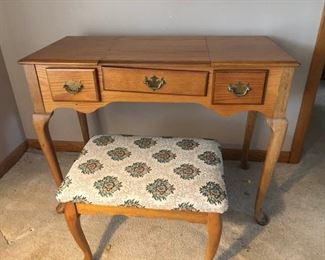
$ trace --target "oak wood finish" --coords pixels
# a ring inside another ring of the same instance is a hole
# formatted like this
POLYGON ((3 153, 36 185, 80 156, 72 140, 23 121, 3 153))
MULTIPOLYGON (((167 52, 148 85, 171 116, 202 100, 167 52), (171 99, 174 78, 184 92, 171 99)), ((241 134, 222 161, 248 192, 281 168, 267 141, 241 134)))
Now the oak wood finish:
POLYGON ((89 136, 89 132, 87 118, 86 114, 79 112, 77 112, 79 122, 82 134, 83 140, 84 140, 84 144, 85 144, 89 141, 90 137, 89 136))
POLYGON ((160 218, 164 218, 178 220, 183 220, 188 221, 194 223, 199 223, 206 224, 207 222, 208 213, 198 212, 176 211, 164 210, 150 209, 142 208, 120 207, 108 206, 87 204, 77 203, 76 204, 77 211, 81 214, 87 214, 91 215, 96 214, 121 215, 132 217, 137 217, 160 218))
POLYGON ((273 118, 278 118, 285 117, 285 113, 287 108, 288 100, 290 92, 292 79, 294 74, 294 68, 284 68, 282 72, 282 73, 279 84, 279 89, 277 95, 276 102, 274 106, 273 118))
POLYGON ((319 87, 322 73, 325 65, 325 6, 324 6, 321 20, 315 47, 313 53, 305 88, 301 107, 294 136, 292 143, 290 159, 290 163, 298 163, 300 160, 302 154, 305 137, 309 126, 311 115, 313 109, 318 87, 319 87))
POLYGON ((288 124, 286 118, 276 118, 274 119, 267 119, 267 123, 272 131, 268 146, 267 154, 259 184, 256 198, 255 207, 255 218, 258 223, 262 225, 267 224, 268 220, 266 215, 262 211, 262 205, 271 180, 272 175, 280 152, 279 147, 281 147, 283 143, 288 124))
POLYGON ((210 213, 208 215, 208 221, 207 226, 208 230, 208 243, 205 256, 205 260, 213 260, 220 242, 221 235, 222 229, 222 220, 220 214, 210 213))
POLYGON ((43 102, 42 95, 39 84, 38 77, 36 70, 35 65, 27 65, 27 64, 23 66, 25 74, 26 79, 28 84, 29 90, 33 103, 33 108, 35 113, 43 113, 46 111, 45 110, 43 102))
POLYGON ((213 65, 226 64, 231 64, 238 63, 246 65, 247 64, 256 64, 258 63, 265 64, 265 63, 282 66, 297 66, 297 61, 280 48, 271 38, 264 36, 214 36, 206 38, 208 48, 211 61, 212 61, 213 65))
POLYGON ((153 63, 165 64, 169 63, 174 64, 207 64, 212 65, 241 63, 239 64, 268 64, 276 66, 298 66, 297 61, 289 55, 273 42, 269 37, 261 36, 196 36, 186 37, 164 36, 146 37, 86 36, 68 36, 20 60, 21 63, 28 64, 54 63, 87 64, 110 63, 110 62, 119 63, 153 63))
MULTIPOLYGON (((261 69, 268 70, 268 76, 267 85, 264 91, 264 100, 263 105, 235 103, 235 104, 212 104, 213 80, 214 69, 205 65, 189 66, 192 70, 204 70, 209 72, 208 86, 206 96, 176 95, 171 95, 156 93, 126 92, 128 91, 111 91, 103 90, 103 81, 101 71, 101 66, 93 66, 93 68, 97 68, 101 100, 100 102, 89 102, 53 101, 46 72, 47 67, 63 66, 61 65, 37 65, 36 67, 45 108, 46 112, 51 112, 58 108, 71 108, 79 112, 88 113, 92 112, 111 103, 118 102, 148 102, 171 103, 196 103, 214 111, 219 114, 225 116, 229 116, 237 113, 251 111, 257 111, 263 114, 267 117, 273 117, 275 110, 275 103, 278 99, 278 93, 280 90, 280 82, 287 67, 268 67, 265 65, 256 65, 250 69, 254 70, 261 69)), ((180 69, 184 70, 186 66, 174 65, 155 65, 157 66, 150 65, 156 69, 180 69)), ((139 64, 133 64, 131 68, 145 68, 150 66, 147 64, 141 65, 139 64)), ((229 67, 223 66, 218 69, 232 69, 229 67)), ((246 65, 241 65, 242 69, 246 65)), ((123 66, 127 65, 119 65, 123 66)))
POLYGON ((253 137, 254 128, 257 116, 257 112, 253 111, 249 111, 247 117, 246 127, 243 145, 242 151, 241 162, 241 168, 244 169, 248 169, 248 162, 249 148, 251 143, 252 135, 253 137))
MULTIPOLYGON (((222 230, 222 224, 221 215, 217 213, 192 212, 184 211, 177 211, 161 210, 138 208, 132 208, 120 207, 106 206, 86 204, 78 203, 74 204, 70 203, 66 203, 70 205, 75 205, 77 210, 77 214, 99 214, 118 215, 122 215, 130 217, 162 218, 187 221, 193 223, 201 223, 207 225, 208 237, 208 241, 205 256, 205 260, 213 260, 217 250, 220 241, 222 230)), ((83 233, 78 231, 78 233, 82 239, 83 233)), ((74 233, 77 234, 76 230, 74 233)))
POLYGON ((33 124, 42 150, 47 161, 53 178, 58 188, 62 183, 63 179, 61 171, 55 152, 49 131, 49 126, 48 126, 50 118, 52 117, 53 113, 49 113, 51 114, 33 114, 33 124))
POLYGON ((266 80, 267 71, 261 70, 262 71, 246 70, 239 71, 233 70, 221 71, 217 70, 215 73, 213 97, 213 104, 263 104, 264 88, 266 80), (231 84, 240 84, 238 83, 247 84, 252 89, 244 96, 239 97, 232 93, 228 91, 228 86, 231 84))
MULTIPOLYGON (((223 116, 227 116, 242 112, 251 111, 246 133, 243 155, 247 159, 248 149, 253 129, 254 113, 259 112, 267 119, 272 132, 256 198, 255 217, 258 223, 265 224, 268 218, 262 214, 263 202, 281 149, 287 126, 285 115, 292 77, 294 70, 299 64, 267 37, 222 37, 211 37, 67 37, 19 61, 27 66, 34 66, 34 70, 30 67, 26 72, 26 76, 30 78, 29 83, 36 110, 33 120, 39 141, 57 185, 61 183, 62 177, 48 129, 48 122, 54 110, 58 108, 70 108, 82 113, 89 113, 114 102, 141 102, 192 103, 199 104, 223 116), (98 91, 98 98, 89 98, 89 91, 84 97, 80 91, 75 98, 62 98, 61 91, 62 82, 71 78, 78 80, 83 76, 89 79, 89 72, 98 86, 93 88, 98 91), (239 80, 252 84, 253 88, 252 92, 246 96, 238 98, 227 97, 223 89, 228 82, 239 80), (148 91, 143 88, 142 81, 147 72, 155 72, 158 76, 166 78, 167 84, 157 91, 148 91), (66 76, 65 72, 75 70, 79 73, 66 76), (59 100, 54 94, 59 90, 59 100), (43 103, 44 111, 38 112, 43 103), (64 73, 58 76, 57 72, 64 73)), ((209 236, 206 259, 212 259, 220 240, 221 226, 221 217, 214 214, 190 213, 137 209, 119 208, 69 203, 64 211, 70 229, 75 239, 84 252, 86 258, 90 259, 90 251, 81 229, 78 214, 91 214, 104 213, 134 216, 162 217, 180 219, 207 224, 209 236)), ((84 140, 88 139, 85 129, 85 116, 79 114, 84 135, 84 140)))
POLYGON ((154 93, 165 94, 184 95, 205 96, 207 86, 208 72, 191 71, 169 70, 147 69, 113 68, 115 67, 103 67, 104 90, 133 92, 154 93), (153 76, 164 79, 166 83, 159 89, 155 90, 150 89, 147 85, 144 84, 144 79, 152 77, 153 76))
POLYGON ((89 246, 82 229, 81 226, 80 219, 80 215, 77 211, 75 204, 70 202, 71 203, 66 203, 64 207, 64 215, 69 229, 74 239, 84 253, 84 260, 92 260, 92 254, 89 246))
POLYGON ((81 69, 73 68, 69 69, 57 68, 47 68, 46 71, 51 94, 54 101, 99 101, 99 98, 97 86, 97 80, 96 69, 81 69), (69 93, 65 88, 64 90, 64 85, 70 81, 76 81, 82 83, 82 88, 79 93, 73 94, 69 93))

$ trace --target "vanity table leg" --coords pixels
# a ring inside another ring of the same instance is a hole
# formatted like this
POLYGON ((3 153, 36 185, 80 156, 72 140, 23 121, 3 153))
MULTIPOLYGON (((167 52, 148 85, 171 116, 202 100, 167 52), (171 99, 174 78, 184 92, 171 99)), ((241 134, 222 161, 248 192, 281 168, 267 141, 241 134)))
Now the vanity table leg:
POLYGON ((287 128, 287 122, 286 118, 276 118, 274 119, 267 119, 267 123, 271 130, 271 136, 269 142, 265 161, 261 177, 260 178, 255 205, 255 218, 257 223, 261 225, 266 225, 269 220, 267 215, 263 213, 262 208, 266 193, 268 189, 274 169, 276 165, 282 146, 286 132, 287 128))
MULTIPOLYGON (((47 161, 53 178, 57 187, 61 185, 63 179, 61 171, 56 155, 51 138, 49 131, 49 127, 48 125, 53 113, 46 113, 44 114, 33 114, 33 123, 39 142, 44 155, 47 161)), ((60 202, 56 208, 57 213, 63 213, 64 209, 63 203, 62 205, 60 202)))
POLYGON ((249 111, 247 117, 246 127, 244 140, 242 150, 241 163, 240 167, 243 169, 247 169, 249 168, 248 163, 248 155, 252 137, 254 131, 255 121, 256 123, 257 112, 255 111, 249 111))
POLYGON ((86 114, 81 112, 77 112, 78 117, 81 129, 83 139, 85 144, 89 141, 89 132, 87 120, 86 114))

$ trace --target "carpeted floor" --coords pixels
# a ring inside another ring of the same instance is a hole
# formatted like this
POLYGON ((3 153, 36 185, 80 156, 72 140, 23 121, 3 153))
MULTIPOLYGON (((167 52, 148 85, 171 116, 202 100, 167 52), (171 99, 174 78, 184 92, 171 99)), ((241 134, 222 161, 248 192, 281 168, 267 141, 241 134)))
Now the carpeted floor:
MULTIPOLYGON (((307 152, 299 165, 278 164, 266 202, 266 209, 272 221, 265 227, 258 226, 252 218, 255 194, 259 175, 262 167, 262 163, 252 163, 249 171, 240 170, 237 162, 225 161, 226 180, 231 208, 224 216, 223 234, 216 259, 296 259, 325 259, 325 122, 320 120, 324 114, 324 107, 316 104, 307 144, 307 152)), ((22 158, 0 181, 0 259, 82 259, 82 255, 67 229, 63 215, 56 214, 55 187, 43 156, 39 151, 30 150, 22 158)), ((84 230, 96 259, 133 259, 162 259, 203 259, 206 240, 206 231, 204 225, 169 220, 98 216, 82 216, 84 230)), ((74 153, 59 153, 59 158, 64 174, 68 171, 69 167, 78 155, 74 153)))

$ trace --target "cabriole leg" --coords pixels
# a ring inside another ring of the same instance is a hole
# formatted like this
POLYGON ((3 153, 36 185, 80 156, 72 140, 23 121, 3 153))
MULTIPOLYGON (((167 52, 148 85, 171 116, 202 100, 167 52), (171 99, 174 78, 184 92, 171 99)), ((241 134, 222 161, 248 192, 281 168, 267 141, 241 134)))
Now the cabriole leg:
POLYGON ((33 114, 33 124, 42 150, 47 161, 53 178, 58 188, 60 186, 63 180, 62 174, 59 165, 53 145, 49 131, 49 126, 48 126, 50 118, 52 117, 53 113, 48 113, 44 114, 33 114))
POLYGON ((213 260, 218 248, 221 236, 222 230, 222 222, 221 215, 218 213, 209 213, 208 216, 207 228, 208 234, 208 242, 206 250, 205 259, 206 260, 213 260))
POLYGON ((286 132, 288 124, 286 118, 278 118, 274 119, 267 119, 267 122, 272 131, 268 146, 267 151, 266 157, 263 169, 258 188, 256 200, 255 205, 255 218, 257 223, 261 225, 266 225, 269 220, 267 216, 262 212, 262 208, 266 193, 269 187, 270 181, 280 153, 286 132))
POLYGON ((65 204, 64 214, 69 229, 74 239, 84 253, 84 260, 92 260, 92 255, 91 251, 80 224, 80 215, 77 211, 74 203, 70 202, 65 204))
MULTIPOLYGON (((61 185, 63 179, 61 171, 56 155, 53 145, 51 137, 49 131, 49 121, 54 113, 47 113, 45 114, 33 114, 33 123, 41 148, 50 168, 50 171, 57 187, 61 185)), ((63 213, 63 206, 60 202, 56 208, 57 213, 63 213)))

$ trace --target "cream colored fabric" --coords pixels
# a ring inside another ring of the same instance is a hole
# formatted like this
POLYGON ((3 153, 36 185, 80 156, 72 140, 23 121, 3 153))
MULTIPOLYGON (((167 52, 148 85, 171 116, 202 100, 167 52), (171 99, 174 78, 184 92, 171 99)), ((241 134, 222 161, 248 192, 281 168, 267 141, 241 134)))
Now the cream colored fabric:
POLYGON ((127 136, 115 135, 110 136, 102 135, 91 138, 84 148, 79 158, 74 163, 57 192, 56 197, 59 202, 65 202, 90 203, 98 205, 137 207, 155 209, 196 211, 222 213, 227 210, 228 205, 223 177, 223 167, 222 156, 217 142, 213 140, 184 138, 127 136))

